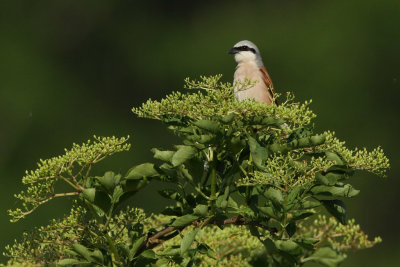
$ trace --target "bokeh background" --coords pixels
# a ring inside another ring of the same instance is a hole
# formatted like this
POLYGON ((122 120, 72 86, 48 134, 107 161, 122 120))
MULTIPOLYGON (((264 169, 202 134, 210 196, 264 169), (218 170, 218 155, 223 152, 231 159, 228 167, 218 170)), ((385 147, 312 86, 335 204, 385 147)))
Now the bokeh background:
MULTIPOLYGON (((235 66, 234 59, 226 53, 238 40, 251 39, 260 49, 277 91, 282 92, 293 91, 299 101, 313 100, 312 108, 318 115, 314 122, 318 131, 332 130, 351 147, 383 147, 391 161, 392 166, 386 180, 361 172, 353 180, 353 185, 362 191, 356 198, 347 201, 349 217, 355 217, 370 237, 381 236, 384 242, 372 249, 351 254, 343 266, 395 266, 400 263, 399 214, 399 177, 400 53, 400 0, 330 1, 175 1, 35 1, 1 0, 0 5, 0 241, 1 248, 35 225, 45 225, 51 217, 60 217, 67 210, 68 202, 59 199, 42 207, 26 219, 14 224, 9 223, 6 209, 17 207, 13 195, 22 189, 21 179, 26 169, 33 169, 39 158, 46 158, 60 154, 73 142, 82 143, 94 134, 101 135, 131 136, 132 149, 103 162, 96 172, 100 175, 105 169, 123 173, 135 164, 151 160, 151 147, 167 148, 178 141, 160 122, 137 119, 130 110, 150 98, 159 99, 169 92, 182 89, 183 78, 222 73, 224 81, 231 81, 235 66)), ((158 185, 152 185, 135 197, 133 204, 152 211, 162 199, 153 191, 158 185)))

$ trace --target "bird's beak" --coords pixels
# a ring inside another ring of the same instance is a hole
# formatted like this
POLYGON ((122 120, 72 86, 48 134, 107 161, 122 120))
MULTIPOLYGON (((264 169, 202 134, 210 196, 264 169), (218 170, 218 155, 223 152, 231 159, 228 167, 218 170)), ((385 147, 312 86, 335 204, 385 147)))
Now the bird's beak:
POLYGON ((235 54, 239 52, 239 50, 235 48, 233 48, 229 50, 228 53, 229 54, 235 54))

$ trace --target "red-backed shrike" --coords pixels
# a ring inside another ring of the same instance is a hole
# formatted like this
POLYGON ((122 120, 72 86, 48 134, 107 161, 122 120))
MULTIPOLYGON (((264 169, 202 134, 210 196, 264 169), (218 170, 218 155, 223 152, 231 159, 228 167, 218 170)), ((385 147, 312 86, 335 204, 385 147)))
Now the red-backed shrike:
POLYGON ((238 64, 234 73, 235 95, 238 101, 242 101, 246 99, 254 99, 265 104, 270 105, 273 101, 273 85, 270 77, 263 63, 259 50, 255 44, 247 40, 243 40, 235 44, 233 48, 229 50, 228 54, 234 54, 235 60, 238 64), (242 90, 239 82, 243 82, 246 78, 257 83, 253 86, 242 90))

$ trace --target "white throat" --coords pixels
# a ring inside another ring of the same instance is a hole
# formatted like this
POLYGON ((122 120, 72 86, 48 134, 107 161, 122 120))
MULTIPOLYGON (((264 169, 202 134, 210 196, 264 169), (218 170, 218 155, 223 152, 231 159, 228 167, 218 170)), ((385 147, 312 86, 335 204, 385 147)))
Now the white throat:
POLYGON ((257 55, 250 51, 243 51, 236 53, 234 57, 235 57, 235 61, 239 64, 238 65, 242 63, 253 63, 257 65, 259 67, 263 66, 262 60, 260 56, 257 55))

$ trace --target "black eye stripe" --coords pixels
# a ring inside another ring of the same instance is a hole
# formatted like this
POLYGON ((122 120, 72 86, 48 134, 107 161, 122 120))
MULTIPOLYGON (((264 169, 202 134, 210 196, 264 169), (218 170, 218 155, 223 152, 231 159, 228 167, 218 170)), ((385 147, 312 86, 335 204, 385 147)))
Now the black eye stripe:
POLYGON ((234 48, 240 51, 250 51, 255 54, 256 54, 256 50, 253 48, 251 48, 247 46, 238 46, 240 47, 236 47, 234 48))

